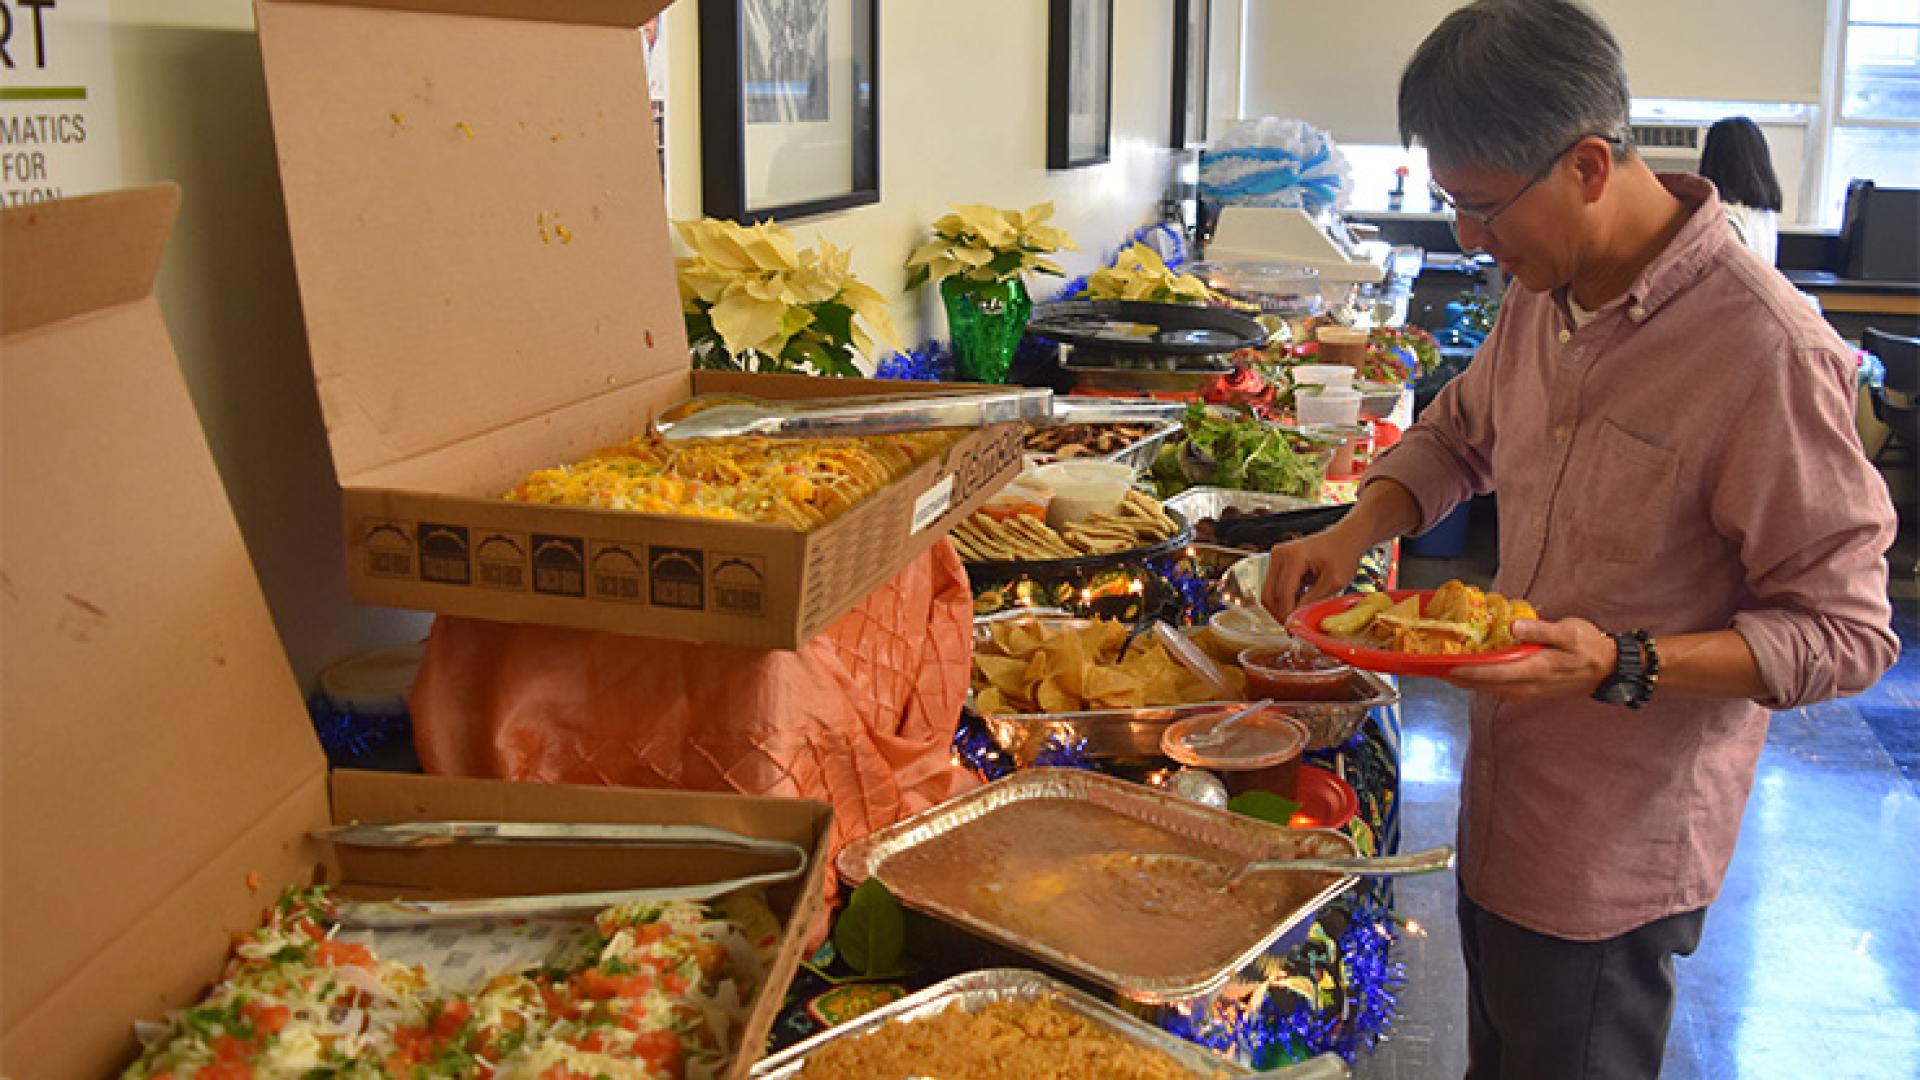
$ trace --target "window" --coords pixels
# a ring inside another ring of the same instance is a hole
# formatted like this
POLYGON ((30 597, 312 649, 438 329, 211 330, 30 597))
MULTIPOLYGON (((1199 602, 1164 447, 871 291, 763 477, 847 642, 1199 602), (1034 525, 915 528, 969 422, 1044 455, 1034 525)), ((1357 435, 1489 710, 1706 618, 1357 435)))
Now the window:
POLYGON ((1843 0, 1844 31, 1840 46, 1840 73, 1837 104, 1828 141, 1828 160, 1819 216, 1824 224, 1839 225, 1847 185, 1853 178, 1870 178, 1881 186, 1920 187, 1920 0, 1843 0))

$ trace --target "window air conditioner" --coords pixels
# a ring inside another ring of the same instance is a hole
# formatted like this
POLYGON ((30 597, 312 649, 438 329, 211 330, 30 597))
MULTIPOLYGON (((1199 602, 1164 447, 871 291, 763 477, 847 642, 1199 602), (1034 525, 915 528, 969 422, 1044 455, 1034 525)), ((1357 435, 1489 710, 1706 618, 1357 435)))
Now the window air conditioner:
POLYGON ((1689 123, 1635 123, 1630 126, 1631 137, 1642 158, 1657 172, 1696 172, 1706 132, 1702 126, 1689 123))

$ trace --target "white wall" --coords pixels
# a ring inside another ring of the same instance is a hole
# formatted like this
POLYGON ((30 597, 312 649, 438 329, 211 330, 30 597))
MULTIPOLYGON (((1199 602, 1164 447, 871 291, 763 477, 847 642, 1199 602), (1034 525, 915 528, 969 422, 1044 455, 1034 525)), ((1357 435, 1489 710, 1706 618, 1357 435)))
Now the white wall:
POLYGON ((158 295, 187 381, 291 663, 303 683, 332 661, 376 647, 415 640, 426 632, 428 616, 354 605, 347 593, 338 495, 312 380, 280 193, 251 4, 248 0, 112 0, 114 67, 124 181, 128 186, 171 179, 183 186, 183 208, 158 281, 158 295))
MULTIPOLYGON (((907 346, 946 332, 935 289, 903 297, 905 259, 950 202, 978 202, 1013 208, 1052 199, 1061 224, 1084 249, 1060 259, 1071 277, 1090 269, 1126 234, 1155 220, 1167 184, 1170 116, 1172 0, 1115 0, 1112 160, 1104 165, 1050 173, 1045 167, 1047 4, 1038 0, 884 0, 880 5, 881 200, 878 204, 787 223, 804 245, 819 237, 852 250, 855 272, 895 301, 895 317, 907 346)), ((667 11, 664 25, 669 77, 668 105, 669 209, 675 220, 700 216, 698 4, 682 0, 667 11)), ((1037 298, 1050 296, 1057 279, 1041 278, 1032 284, 1037 298)))

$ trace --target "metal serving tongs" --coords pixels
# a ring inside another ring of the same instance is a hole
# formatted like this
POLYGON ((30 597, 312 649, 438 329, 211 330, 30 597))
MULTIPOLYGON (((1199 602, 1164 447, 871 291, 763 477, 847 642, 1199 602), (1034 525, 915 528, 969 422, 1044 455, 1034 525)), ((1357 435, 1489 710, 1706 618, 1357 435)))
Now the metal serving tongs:
POLYGON ((1053 415, 1051 390, 1031 388, 1008 388, 977 392, 897 395, 779 401, 737 394, 702 395, 666 409, 654 419, 653 430, 667 442, 747 436, 786 439, 802 439, 886 434, 945 428, 968 428, 1013 421, 1047 423, 1053 415))
POLYGON ((333 920, 345 927, 401 927, 489 918, 579 915, 627 902, 710 899, 747 887, 791 880, 805 873, 809 854, 797 843, 748 837, 709 826, 644 823, 562 823, 470 821, 401 821, 351 824, 314 831, 315 839, 341 845, 393 849, 424 849, 458 844, 569 847, 708 847, 786 859, 791 866, 708 883, 640 889, 506 897, 442 900, 339 901, 333 920))

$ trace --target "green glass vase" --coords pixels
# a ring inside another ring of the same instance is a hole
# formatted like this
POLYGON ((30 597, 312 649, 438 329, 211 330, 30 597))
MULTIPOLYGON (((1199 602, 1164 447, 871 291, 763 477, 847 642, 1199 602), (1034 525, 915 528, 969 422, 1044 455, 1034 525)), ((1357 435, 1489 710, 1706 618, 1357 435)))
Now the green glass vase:
POLYGON ((957 376, 967 382, 1004 383, 1033 306, 1023 281, 1017 277, 995 282, 977 282, 956 275, 942 279, 940 289, 947 314, 957 376))

